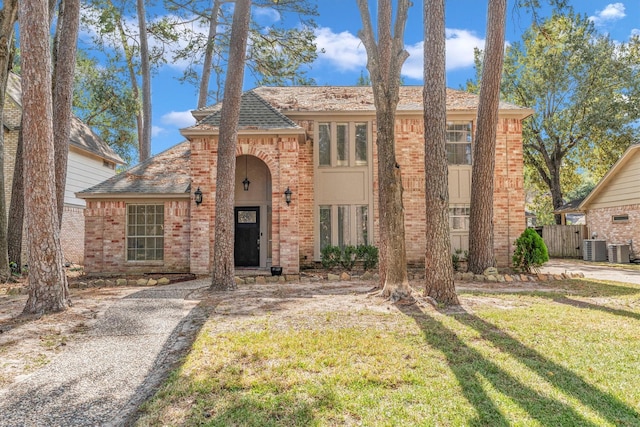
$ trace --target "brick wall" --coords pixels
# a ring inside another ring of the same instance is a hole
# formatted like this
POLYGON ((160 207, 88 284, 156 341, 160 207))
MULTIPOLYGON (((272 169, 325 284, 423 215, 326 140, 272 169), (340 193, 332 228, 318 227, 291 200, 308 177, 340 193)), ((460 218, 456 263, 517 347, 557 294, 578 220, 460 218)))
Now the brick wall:
POLYGON ((4 132, 4 149, 5 197, 7 205, 10 203, 15 165, 15 158, 19 133, 19 128, 21 124, 21 109, 11 98, 7 97, 4 108, 4 122, 11 130, 3 126, 1 128, 4 132))
POLYGON ((75 264, 82 264, 84 260, 84 233, 85 229, 84 218, 84 207, 65 206, 63 210, 63 217, 60 237, 63 256, 65 261, 75 264))
MULTIPOLYGON (((190 171, 192 178, 192 193, 199 187, 205 198, 200 206, 195 205, 192 194, 190 200, 165 201, 165 260, 160 263, 126 263, 125 244, 126 204, 122 201, 89 201, 85 216, 85 269, 90 273, 127 273, 157 271, 188 271, 198 274, 208 274, 212 265, 215 218, 215 190, 217 143, 216 138, 195 138, 191 143, 190 171)), ((272 265, 282 265, 285 274, 298 272, 300 265, 313 263, 314 247, 314 214, 313 143, 302 136, 294 135, 256 135, 239 139, 236 154, 255 156, 263 161, 271 174, 272 188, 272 265), (287 186, 292 192, 292 202, 287 206, 283 193, 287 186)), ((494 217, 496 258, 500 266, 508 265, 513 248, 512 244, 525 227, 521 127, 519 119, 501 119, 498 126, 496 154, 494 217)), ((402 168, 403 178, 407 255, 409 263, 419 265, 424 263, 425 220, 424 215, 424 148, 422 119, 416 116, 399 118, 396 125, 397 159, 402 168)), ((373 190, 374 242, 378 241, 378 210, 377 161, 374 147, 373 164, 373 190)), ((312 136, 314 121, 298 122, 312 136)), ((375 120, 373 124, 375 142, 375 120)))
MULTIPOLYGON (((247 155, 255 156, 265 163, 271 175, 272 187, 272 265, 281 265, 285 274, 299 272, 300 254, 298 239, 300 235, 298 213, 302 206, 307 207, 306 201, 300 199, 298 164, 298 135, 284 136, 258 136, 240 137, 237 146, 236 156, 247 155), (286 204, 283 193, 287 187, 293 192, 291 205, 286 204)), ((191 146, 191 159, 190 166, 192 177, 192 193, 199 186, 204 196, 203 204, 193 209, 191 217, 191 272, 198 274, 208 274, 212 265, 215 219, 215 188, 217 153, 217 136, 213 139, 193 139, 191 146)))
POLYGON ((190 200, 152 201, 143 201, 150 204, 159 203, 164 203, 164 261, 134 262, 126 262, 126 217, 127 205, 126 201, 100 200, 87 200, 87 207, 85 211, 85 249, 84 266, 86 274, 126 274, 149 273, 177 273, 189 271, 190 246, 190 227, 189 222, 190 200))
POLYGON ((586 221, 589 237, 593 232, 597 233, 597 239, 602 239, 607 241, 607 245, 614 244, 627 244, 631 239, 636 254, 640 254, 640 227, 637 226, 640 221, 640 205, 625 205, 625 206, 602 208, 588 210, 586 216, 586 221), (623 215, 626 214, 630 217, 627 222, 612 223, 612 215, 623 215))

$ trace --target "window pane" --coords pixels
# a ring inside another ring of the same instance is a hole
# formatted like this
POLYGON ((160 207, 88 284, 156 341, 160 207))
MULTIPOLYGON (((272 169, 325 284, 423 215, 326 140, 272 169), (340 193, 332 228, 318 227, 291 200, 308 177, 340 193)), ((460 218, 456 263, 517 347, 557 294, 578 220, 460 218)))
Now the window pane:
POLYGON ((356 221, 357 245, 367 245, 369 241, 368 238, 368 205, 356 206, 356 221))
POLYGON ((319 157, 319 165, 324 166, 331 166, 331 140, 330 133, 331 135, 330 127, 330 123, 319 123, 319 139, 318 143, 319 157))
POLYGON ((341 248, 345 246, 350 244, 350 235, 349 218, 350 220, 349 211, 349 206, 338 206, 338 244, 341 248))
POLYGON ((319 223, 320 227, 320 247, 321 251, 324 247, 331 245, 331 206, 320 206, 320 219, 319 223))
POLYGON ((337 166, 348 166, 349 162, 349 155, 348 132, 348 124, 337 124, 337 166))
POLYGON ((356 165, 367 165, 367 146, 368 148, 367 139, 367 135, 368 135, 366 122, 360 124, 356 124, 356 144, 355 148, 356 152, 356 157, 355 161, 356 165))
POLYGON ((127 215, 128 223, 126 228, 127 234, 127 260, 131 261, 148 260, 163 260, 164 232, 164 205, 127 205, 127 215))
POLYGON ((446 135, 447 137, 447 156, 449 164, 468 165, 472 164, 472 153, 471 149, 472 135, 472 122, 448 122, 446 135))
POLYGON ((449 208, 449 222, 451 230, 462 231, 468 231, 469 229, 470 207, 466 206, 455 206, 449 208))

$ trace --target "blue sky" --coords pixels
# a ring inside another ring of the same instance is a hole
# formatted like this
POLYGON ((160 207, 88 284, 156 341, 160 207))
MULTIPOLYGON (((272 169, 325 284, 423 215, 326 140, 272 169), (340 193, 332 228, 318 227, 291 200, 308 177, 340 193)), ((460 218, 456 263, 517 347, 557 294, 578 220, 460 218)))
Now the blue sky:
MULTIPOLYGON (((317 46, 322 52, 309 69, 309 76, 314 78, 319 85, 354 85, 361 72, 366 70, 366 54, 357 36, 361 23, 355 0, 318 0, 319 13, 317 34, 317 46)), ((447 86, 458 89, 468 78, 474 77, 473 60, 473 48, 484 46, 487 0, 448 0, 446 14, 447 42, 447 86)), ((176 81, 182 71, 180 63, 163 66, 155 76, 152 85, 153 123, 152 153, 158 153, 184 140, 178 130, 193 123, 190 110, 195 108, 196 96, 194 88, 176 81)), ((640 34, 640 0, 616 2, 596 0, 572 0, 575 11, 591 17, 599 31, 610 34, 614 40, 627 41, 632 34, 640 34)), ((405 84, 422 84, 422 42, 423 38, 422 17, 422 1, 414 0, 414 5, 409 12, 409 19, 405 35, 405 44, 410 56, 403 69, 405 84)), ((507 43, 520 40, 522 32, 529 26, 530 17, 526 12, 513 9, 514 0, 509 0, 507 20, 507 43)), ((251 88, 255 85, 249 74, 245 73, 245 88, 251 88)), ((262 17, 265 21, 280 19, 273 13, 262 17)), ((375 0, 371 2, 375 8, 375 0)))

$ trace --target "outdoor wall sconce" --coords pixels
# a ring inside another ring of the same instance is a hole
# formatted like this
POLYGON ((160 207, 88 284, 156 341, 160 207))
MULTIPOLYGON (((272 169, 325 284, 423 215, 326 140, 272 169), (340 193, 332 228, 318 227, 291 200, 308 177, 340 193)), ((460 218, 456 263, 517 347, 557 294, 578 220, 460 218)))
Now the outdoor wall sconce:
POLYGON ((203 194, 199 187, 198 187, 196 191, 194 193, 194 197, 196 205, 200 205, 203 201, 203 194))
POLYGON ((242 183, 243 183, 244 192, 249 190, 250 181, 248 178, 248 155, 245 155, 245 178, 242 183))
POLYGON ((288 186, 284 193, 285 197, 285 200, 288 206, 291 202, 291 198, 292 192, 288 186))

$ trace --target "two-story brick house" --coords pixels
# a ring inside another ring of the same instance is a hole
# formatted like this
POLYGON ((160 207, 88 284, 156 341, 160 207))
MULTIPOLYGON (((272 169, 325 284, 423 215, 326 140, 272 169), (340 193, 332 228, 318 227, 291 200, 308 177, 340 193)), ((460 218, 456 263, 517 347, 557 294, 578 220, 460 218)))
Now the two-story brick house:
MULTIPOLYGON (((236 212, 235 257, 238 267, 267 268, 272 265, 282 265, 285 274, 298 272, 301 266, 319 261, 321 248, 328 244, 376 244, 378 237, 376 134, 375 108, 370 87, 310 87, 260 87, 243 94, 238 133, 235 198, 236 212)), ((193 111, 197 124, 181 131, 187 140, 135 167, 77 195, 86 200, 85 270, 90 273, 189 272, 206 275, 211 269, 214 231, 217 147, 220 113, 219 105, 193 111)), ((514 105, 501 103, 496 149, 494 216, 496 257, 501 266, 509 263, 513 243, 525 227, 521 122, 533 112, 514 105)), ((422 87, 402 86, 396 120, 397 159, 403 170, 404 201, 408 261, 413 264, 423 264, 425 242, 424 153, 422 87)), ((453 248, 467 249, 471 179, 472 145, 478 98, 472 94, 448 89, 447 95, 450 220, 453 248)))

